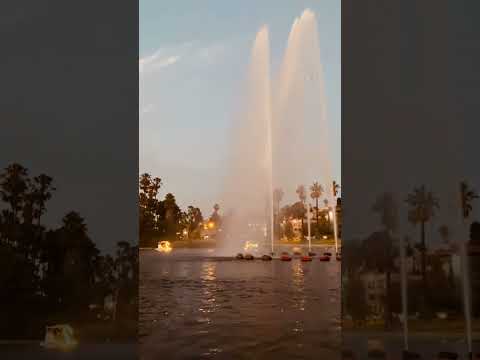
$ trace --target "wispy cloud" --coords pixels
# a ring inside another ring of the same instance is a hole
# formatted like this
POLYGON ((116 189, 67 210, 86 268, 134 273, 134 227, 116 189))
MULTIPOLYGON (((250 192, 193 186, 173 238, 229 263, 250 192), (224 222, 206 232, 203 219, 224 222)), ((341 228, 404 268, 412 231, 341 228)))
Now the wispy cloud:
POLYGON ((184 43, 175 46, 163 47, 158 49, 152 54, 144 56, 139 59, 139 68, 140 74, 151 70, 158 70, 175 64, 180 61, 183 57, 188 51, 192 44, 190 43, 184 43))
POLYGON ((139 69, 140 73, 143 73, 155 70, 159 70, 170 66, 176 64, 180 61, 192 62, 194 64, 204 63, 209 64, 213 64, 223 53, 225 49, 224 45, 220 43, 215 43, 202 46, 194 45, 190 42, 174 46, 161 48, 155 51, 153 54, 142 57, 139 60, 139 69))

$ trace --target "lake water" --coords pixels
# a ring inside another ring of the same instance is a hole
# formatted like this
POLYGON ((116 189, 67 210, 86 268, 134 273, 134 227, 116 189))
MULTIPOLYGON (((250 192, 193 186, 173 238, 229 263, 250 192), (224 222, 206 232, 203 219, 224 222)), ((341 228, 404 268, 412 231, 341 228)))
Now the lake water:
POLYGON ((330 262, 320 262, 317 258, 310 262, 302 262, 297 258, 288 263, 277 260, 266 262, 259 260, 251 261, 215 258, 205 251, 174 250, 170 255, 144 249, 140 254, 140 353, 142 359, 319 359, 339 359, 341 343, 340 322, 340 263, 334 259, 330 262))
POLYGON ((0 359, 5 360, 30 359, 41 360, 103 360, 107 359, 124 360, 133 360, 138 359, 138 344, 81 344, 73 350, 68 352, 64 352, 56 350, 44 349, 39 343, 35 344, 22 344, 0 345, 0 359))

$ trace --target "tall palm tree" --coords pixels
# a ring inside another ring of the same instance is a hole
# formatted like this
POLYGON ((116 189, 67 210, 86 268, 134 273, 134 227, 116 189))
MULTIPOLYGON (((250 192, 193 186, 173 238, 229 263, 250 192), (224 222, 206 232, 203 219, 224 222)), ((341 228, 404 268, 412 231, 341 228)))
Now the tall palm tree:
POLYGON ((396 230, 397 224, 397 206, 394 198, 391 193, 384 193, 377 198, 372 206, 372 210, 380 215, 381 219, 381 223, 384 227, 386 231, 390 233, 390 235, 396 230))
MULTIPOLYGON (((305 186, 303 185, 299 185, 296 190, 297 196, 298 194, 299 199, 305 208, 305 202, 307 197, 306 192, 305 186)), ((301 219, 302 229, 302 237, 303 235, 303 230, 304 220, 302 215, 301 219)))
POLYGON ((408 214, 408 220, 415 225, 420 224, 421 228, 421 242, 420 246, 421 256, 421 268, 424 292, 426 292, 427 288, 426 269, 426 252, 425 229, 425 224, 433 218, 435 214, 435 209, 439 209, 439 204, 438 199, 434 196, 432 192, 426 190, 425 185, 423 185, 417 188, 414 188, 412 193, 408 195, 405 201, 410 207, 408 214))
POLYGON ((278 215, 280 211, 280 204, 283 198, 284 194, 283 190, 280 188, 276 188, 273 193, 273 197, 276 204, 277 212, 278 215))
POLYGON ((52 192, 56 190, 56 189, 52 184, 53 179, 51 177, 43 174, 33 178, 33 193, 34 201, 36 204, 36 208, 34 212, 34 216, 37 220, 37 226, 40 226, 41 222, 41 217, 45 211, 45 205, 48 200, 52 198, 52 192))
POLYGON ((298 194, 299 200, 303 203, 305 203, 307 195, 306 194, 306 190, 304 185, 298 185, 297 189, 296 190, 297 196, 298 194))
POLYGON ((28 187, 28 170, 18 163, 12 163, 4 169, 4 173, 0 174, 0 194, 3 201, 9 204, 15 221, 17 220, 18 211, 20 211, 23 205, 28 187))
POLYGON ((472 202, 479 197, 475 190, 470 188, 469 187, 466 181, 462 181, 460 184, 461 201, 462 211, 463 218, 466 219, 468 218, 470 214, 473 209, 472 202))
POLYGON ((314 182, 310 188, 311 192, 311 194, 310 194, 312 199, 315 199, 316 203, 316 222, 318 228, 319 220, 319 207, 318 205, 319 199, 322 195, 324 191, 323 187, 317 182, 314 182))

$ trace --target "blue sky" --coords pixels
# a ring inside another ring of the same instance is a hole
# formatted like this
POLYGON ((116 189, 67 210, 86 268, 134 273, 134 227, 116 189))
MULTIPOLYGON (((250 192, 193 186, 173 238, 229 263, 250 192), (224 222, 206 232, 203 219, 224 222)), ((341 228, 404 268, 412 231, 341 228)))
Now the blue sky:
POLYGON ((228 148, 229 130, 240 102, 240 93, 249 59, 251 46, 256 33, 264 23, 269 26, 272 64, 272 72, 276 70, 282 58, 290 29, 295 17, 300 16, 304 9, 309 8, 315 12, 318 24, 322 62, 324 66, 329 120, 331 124, 335 177, 340 180, 341 97, 341 38, 340 30, 341 22, 340 0, 314 0, 310 1, 292 0, 263 0, 225 1, 219 0, 181 1, 140 0, 140 60, 140 172, 148 172, 163 179, 162 197, 166 192, 173 192, 182 208, 192 204, 200 207, 205 214, 209 214, 221 191, 228 148))

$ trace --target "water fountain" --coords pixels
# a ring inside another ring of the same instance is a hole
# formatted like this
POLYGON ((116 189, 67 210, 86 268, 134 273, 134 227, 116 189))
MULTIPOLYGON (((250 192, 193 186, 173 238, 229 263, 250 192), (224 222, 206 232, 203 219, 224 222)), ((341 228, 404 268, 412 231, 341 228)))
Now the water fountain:
MULTIPOLYGON (((232 215, 228 217, 224 226, 226 235, 219 246, 219 254, 231 255, 242 251, 246 241, 263 244, 263 252, 274 252, 274 237, 273 190, 274 186, 284 189, 288 202, 293 201, 297 184, 308 184, 319 179, 326 189, 332 184, 332 173, 330 158, 323 77, 316 19, 314 13, 307 9, 293 23, 282 63, 276 78, 272 83, 270 76, 270 61, 269 36, 267 27, 263 26, 257 34, 253 44, 250 63, 248 71, 244 112, 235 128, 232 152, 229 163, 231 167, 227 177, 223 199, 224 208, 232 210, 232 215), (264 226, 266 237, 247 230, 253 224, 264 226)), ((335 204, 335 195, 330 191, 325 192, 329 202, 335 204)))
MULTIPOLYGON (((241 121, 234 130, 234 139, 230 163, 231 167, 226 180, 225 192, 223 198, 224 207, 233 210, 226 220, 224 226, 226 234, 218 249, 221 254, 229 255, 243 251, 246 242, 265 244, 264 228, 268 226, 267 234, 273 235, 273 215, 272 157, 271 134, 271 113, 269 37, 267 27, 263 26, 257 34, 253 45, 247 80, 246 97, 241 121)), ((270 245, 273 251, 273 240, 270 245)))

